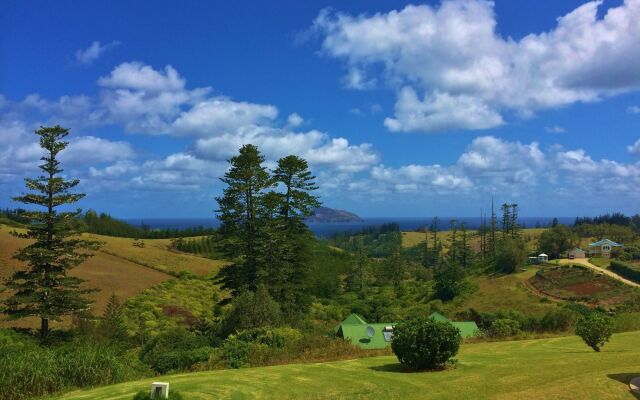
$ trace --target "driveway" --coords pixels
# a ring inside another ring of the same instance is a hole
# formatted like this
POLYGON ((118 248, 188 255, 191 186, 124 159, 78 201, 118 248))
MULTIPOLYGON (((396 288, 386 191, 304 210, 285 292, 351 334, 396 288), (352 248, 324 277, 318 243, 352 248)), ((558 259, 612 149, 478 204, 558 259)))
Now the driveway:
POLYGON ((559 264, 562 265, 578 264, 584 266, 593 270, 597 272, 601 273, 626 284, 640 289, 640 285, 623 277, 611 271, 597 266, 591 263, 585 258, 577 258, 575 259, 558 259, 559 264))

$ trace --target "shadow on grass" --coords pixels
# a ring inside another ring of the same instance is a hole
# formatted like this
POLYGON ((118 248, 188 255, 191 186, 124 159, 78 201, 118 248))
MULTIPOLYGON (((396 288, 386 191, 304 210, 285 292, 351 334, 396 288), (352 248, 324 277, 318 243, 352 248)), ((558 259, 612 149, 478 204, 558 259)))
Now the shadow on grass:
POLYGON ((415 370, 408 369, 404 367, 399 363, 392 363, 394 364, 389 364, 374 366, 369 367, 369 369, 379 372, 402 373, 423 373, 428 372, 432 373, 443 372, 448 369, 445 367, 435 369, 415 370))
MULTIPOLYGON (((607 375, 609 378, 615 380, 624 384, 627 388, 629 391, 629 384, 632 379, 638 377, 640 377, 640 372, 636 372, 632 373, 628 373, 610 374, 607 375)), ((639 393, 631 392, 635 397, 636 399, 640 399, 640 395, 639 393)))

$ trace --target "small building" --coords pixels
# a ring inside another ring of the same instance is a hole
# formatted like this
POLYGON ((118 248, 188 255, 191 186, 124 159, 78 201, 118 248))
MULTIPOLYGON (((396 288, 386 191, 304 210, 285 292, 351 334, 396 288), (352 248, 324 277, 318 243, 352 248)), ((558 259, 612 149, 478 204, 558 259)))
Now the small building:
POLYGON ((624 246, 608 239, 603 239, 596 242, 589 244, 589 249, 588 247, 590 257, 610 257, 614 252, 622 250, 624 246))
MULTIPOLYGON (((388 347, 393 337, 393 330, 396 323, 368 323, 359 314, 351 314, 337 326, 333 329, 336 336, 350 340, 355 345, 367 349, 382 349, 388 347)), ((478 327, 474 321, 466 322, 451 321, 440 313, 434 312, 428 317, 438 321, 450 323, 459 329, 463 338, 473 337, 478 331, 478 327)))
POLYGON ((548 262, 549 258, 547 254, 543 253, 540 253, 536 258, 537 264, 544 263, 548 262))
POLYGON ((571 259, 575 259, 586 258, 586 252, 583 250, 579 248, 574 248, 576 249, 569 250, 568 253, 568 258, 571 259))

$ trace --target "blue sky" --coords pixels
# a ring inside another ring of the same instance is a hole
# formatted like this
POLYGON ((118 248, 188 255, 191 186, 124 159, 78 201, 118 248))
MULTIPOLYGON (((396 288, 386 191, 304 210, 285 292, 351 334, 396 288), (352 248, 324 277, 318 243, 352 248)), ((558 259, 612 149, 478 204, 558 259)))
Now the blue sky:
POLYGON ((640 0, 592 2, 576 1, 466 1, 417 3, 393 1, 362 2, 153 2, 3 2, 0 18, 0 206, 18 206, 8 198, 23 191, 21 178, 35 174, 38 151, 32 132, 40 125, 58 123, 72 129, 71 143, 63 157, 68 175, 81 178, 81 189, 89 194, 80 206, 108 212, 120 217, 203 217, 212 215, 227 159, 244 143, 257 143, 271 164, 284 154, 295 153, 307 158, 318 178, 325 205, 354 211, 365 216, 474 216, 491 200, 517 202, 525 216, 575 216, 617 211, 636 214, 640 192, 640 0))

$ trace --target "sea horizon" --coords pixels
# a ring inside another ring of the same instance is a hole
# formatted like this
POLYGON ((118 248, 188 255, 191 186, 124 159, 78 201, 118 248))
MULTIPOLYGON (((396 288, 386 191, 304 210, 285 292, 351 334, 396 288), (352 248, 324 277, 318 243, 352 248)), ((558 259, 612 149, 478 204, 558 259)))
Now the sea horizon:
MULTIPOLYGON (((374 227, 393 222, 398 223, 401 230, 406 231, 418 230, 432 224, 434 217, 361 217, 361 221, 337 222, 312 222, 306 223, 316 236, 325 237, 340 233, 356 232, 367 227, 374 227)), ((206 228, 215 228, 220 225, 220 221, 214 218, 195 218, 122 218, 121 220, 135 226, 153 229, 184 229, 201 227, 206 228)), ((557 218, 559 223, 567 225, 574 223, 576 217, 522 217, 517 220, 519 225, 525 228, 546 227, 550 226, 554 218, 557 218)), ((459 225, 464 223, 467 229, 477 229, 480 225, 481 221, 480 217, 438 217, 438 230, 449 230, 452 220, 456 220, 459 225)), ((498 224, 500 219, 498 215, 498 224)))

